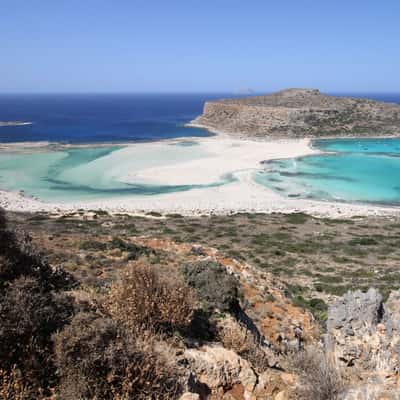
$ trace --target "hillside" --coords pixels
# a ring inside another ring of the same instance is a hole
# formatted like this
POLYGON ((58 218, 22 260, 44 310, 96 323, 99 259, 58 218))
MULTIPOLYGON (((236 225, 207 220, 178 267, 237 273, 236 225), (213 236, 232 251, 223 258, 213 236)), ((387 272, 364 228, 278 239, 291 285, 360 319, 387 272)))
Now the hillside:
POLYGON ((373 136, 400 135, 400 105, 359 98, 337 97, 324 94, 315 89, 288 89, 267 95, 205 102, 203 114, 196 118, 191 124, 200 125, 209 129, 240 136, 253 137, 314 137, 337 136, 373 136))
POLYGON ((396 399, 398 394, 400 279, 398 272, 400 222, 398 218, 364 217, 347 220, 315 218, 304 214, 243 214, 190 218, 175 214, 163 216, 153 212, 147 216, 111 215, 103 211, 69 214, 7 214, 0 211, 0 399, 73 400, 77 399, 138 400, 156 399, 173 400, 349 400, 365 398, 365 393, 374 393, 373 399, 396 399))

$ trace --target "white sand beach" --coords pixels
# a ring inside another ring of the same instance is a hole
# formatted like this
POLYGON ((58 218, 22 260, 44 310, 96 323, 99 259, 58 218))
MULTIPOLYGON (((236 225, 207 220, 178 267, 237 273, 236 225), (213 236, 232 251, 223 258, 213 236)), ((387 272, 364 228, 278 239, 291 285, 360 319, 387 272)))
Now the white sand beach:
MULTIPOLYGON (((165 165, 145 167, 133 170, 119 171, 122 181, 166 185, 207 184, 220 180, 225 174, 233 174, 235 180, 222 186, 199 188, 181 192, 175 192, 156 195, 143 195, 88 201, 79 201, 68 203, 46 203, 14 192, 0 191, 0 206, 11 211, 31 211, 70 212, 80 209, 89 210, 100 209, 116 213, 129 213, 138 214, 154 211, 161 213, 179 213, 185 215, 224 214, 239 212, 263 212, 267 213, 278 212, 305 212, 316 216, 339 217, 348 217, 358 215, 388 215, 399 214, 400 209, 395 207, 381 207, 373 205, 365 205, 287 198, 255 182, 252 175, 260 168, 260 162, 273 159, 297 157, 315 153, 318 151, 311 148, 309 139, 303 139, 260 141, 234 139, 224 136, 193 139, 202 147, 203 156, 190 160, 180 160, 165 165)), ((124 148, 114 153, 114 164, 118 165, 118 157, 133 157, 140 148, 141 153, 152 150, 156 145, 162 152, 162 147, 192 139, 186 138, 156 142, 129 144, 124 148)))

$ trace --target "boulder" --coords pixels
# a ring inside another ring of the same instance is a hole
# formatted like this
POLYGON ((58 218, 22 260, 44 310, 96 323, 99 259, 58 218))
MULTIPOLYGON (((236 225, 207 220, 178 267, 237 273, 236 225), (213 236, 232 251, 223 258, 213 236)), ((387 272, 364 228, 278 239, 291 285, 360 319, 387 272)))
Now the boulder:
POLYGON ((199 394, 194 393, 186 392, 178 399, 181 400, 200 400, 200 398, 199 394))
POLYGON ((265 399, 274 399, 286 400, 289 398, 288 393, 294 386, 296 382, 296 379, 294 375, 273 370, 269 370, 259 375, 258 382, 253 394, 252 400, 265 399))
POLYGON ((249 399, 255 388, 257 383, 257 375, 248 362, 231 350, 228 350, 218 345, 207 345, 197 349, 190 349, 185 352, 186 357, 192 370, 200 382, 208 387, 212 393, 221 392, 221 388, 225 394, 235 388, 237 392, 240 384, 243 394, 243 399, 249 399))

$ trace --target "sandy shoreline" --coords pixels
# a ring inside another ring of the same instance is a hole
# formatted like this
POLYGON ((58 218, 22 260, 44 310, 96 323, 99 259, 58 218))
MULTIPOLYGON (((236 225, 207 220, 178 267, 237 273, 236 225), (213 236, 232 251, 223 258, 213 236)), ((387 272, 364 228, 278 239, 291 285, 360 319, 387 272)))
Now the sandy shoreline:
POLYGON ((175 185, 197 184, 204 185, 220 180, 224 175, 231 174, 236 179, 232 182, 221 186, 192 189, 187 191, 152 195, 141 195, 99 200, 71 202, 67 204, 46 203, 12 192, 0 191, 0 206, 10 211, 41 212, 71 212, 79 209, 88 210, 102 209, 114 213, 127 213, 138 214, 154 211, 161 213, 178 213, 185 215, 226 214, 241 212, 262 212, 266 213, 279 212, 305 212, 316 216, 335 217, 349 217, 357 215, 389 215, 400 214, 400 208, 286 198, 255 182, 252 177, 255 171, 260 168, 260 162, 273 159, 298 157, 317 153, 319 151, 310 146, 311 139, 288 139, 261 141, 238 139, 213 131, 219 135, 203 138, 187 138, 167 140, 156 142, 128 144, 123 150, 125 158, 138 149, 151 150, 156 146, 160 147, 191 140, 196 141, 207 155, 197 159, 180 161, 172 164, 145 168, 133 171, 126 171, 120 179, 126 182, 143 182, 152 184, 175 185))

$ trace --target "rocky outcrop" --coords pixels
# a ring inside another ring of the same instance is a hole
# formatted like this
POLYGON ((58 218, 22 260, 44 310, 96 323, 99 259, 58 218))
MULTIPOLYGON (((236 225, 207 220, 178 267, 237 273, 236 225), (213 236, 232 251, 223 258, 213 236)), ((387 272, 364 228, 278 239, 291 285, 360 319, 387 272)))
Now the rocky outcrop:
MULTIPOLYGON (((188 386, 188 390, 199 393, 200 399, 250 400, 267 399, 285 400, 300 399, 297 395, 310 381, 303 382, 301 371, 293 367, 295 355, 301 354, 303 348, 316 348, 326 362, 328 369, 314 362, 316 367, 312 373, 321 375, 324 379, 331 370, 342 379, 345 393, 344 400, 377 400, 400 399, 400 309, 400 290, 391 293, 386 303, 377 290, 371 289, 366 293, 359 291, 347 294, 330 305, 328 312, 327 329, 322 349, 319 333, 319 327, 310 313, 294 305, 286 295, 284 284, 269 274, 241 261, 230 258, 212 248, 179 243, 167 239, 137 238, 139 244, 169 252, 178 260, 183 256, 186 261, 211 260, 223 266, 238 279, 242 295, 241 308, 251 323, 227 316, 217 324, 220 334, 218 341, 211 343, 199 343, 184 351, 183 361, 191 372, 194 384, 188 386), (249 344, 234 331, 238 323, 252 331, 253 325, 262 338, 256 354, 243 347, 249 344), (231 332, 235 340, 224 340, 223 335, 231 332), (254 356, 261 360, 261 366, 256 361, 254 356)), ((302 365, 304 374, 306 366, 302 365)), ((314 385, 317 380, 311 380, 314 385)))
POLYGON ((347 399, 367 398, 376 399, 386 397, 392 399, 395 394, 400 388, 400 290, 391 293, 387 302, 383 303, 382 297, 376 289, 371 289, 365 293, 359 291, 349 293, 330 306, 328 313, 326 344, 327 355, 331 357, 344 376, 350 383, 351 387, 347 399), (362 397, 363 393, 373 393, 375 397, 362 397))
POLYGON ((299 307, 295 306, 291 300, 285 294, 285 285, 270 274, 262 271, 246 263, 233 259, 225 257, 216 252, 211 249, 207 249, 208 254, 213 257, 221 264, 237 277, 241 285, 241 290, 246 300, 244 307, 247 314, 257 327, 260 332, 275 351, 279 353, 285 353, 289 351, 297 351, 306 344, 315 343, 319 338, 319 331, 318 324, 309 312, 299 307))
POLYGON ((204 346, 199 349, 190 349, 186 351, 186 356, 190 363, 192 369, 195 373, 199 381, 207 386, 213 394, 234 390, 240 390, 245 398, 249 396, 253 392, 257 382, 257 377, 255 373, 248 362, 236 354, 234 351, 225 349, 221 346, 204 346))
POLYGON ((196 379, 208 389, 207 398, 211 400, 241 400, 276 399, 286 399, 287 388, 295 386, 295 377, 289 374, 273 370, 267 370, 259 375, 255 371, 252 367, 249 362, 237 355, 234 351, 226 349, 219 345, 208 345, 197 349, 189 349, 185 353, 192 371, 196 374, 196 379))
POLYGON ((204 107, 203 114, 194 120, 192 124, 239 136, 254 137, 300 137, 400 135, 400 105, 375 101, 367 99, 336 97, 323 94, 314 89, 289 89, 268 95, 206 102, 204 107))
POLYGON ((181 400, 200 400, 200 398, 199 394, 196 393, 186 392, 178 399, 181 400))

